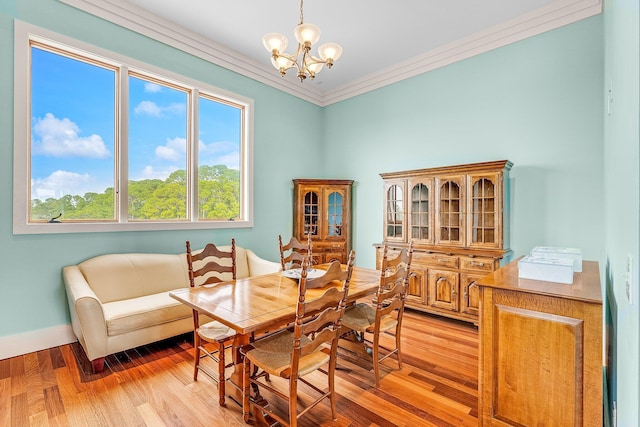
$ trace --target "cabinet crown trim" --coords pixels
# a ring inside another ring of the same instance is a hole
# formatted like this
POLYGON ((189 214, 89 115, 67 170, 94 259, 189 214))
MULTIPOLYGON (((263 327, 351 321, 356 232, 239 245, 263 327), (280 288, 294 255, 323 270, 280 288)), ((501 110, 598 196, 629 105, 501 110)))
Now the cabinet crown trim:
POLYGON ((419 175, 432 175, 445 173, 448 174, 456 174, 480 172, 490 169, 501 169, 510 170, 513 164, 510 160, 499 160, 497 161, 484 162, 450 166, 429 168, 392 172, 380 173, 380 175, 383 179, 396 178, 404 178, 419 175))

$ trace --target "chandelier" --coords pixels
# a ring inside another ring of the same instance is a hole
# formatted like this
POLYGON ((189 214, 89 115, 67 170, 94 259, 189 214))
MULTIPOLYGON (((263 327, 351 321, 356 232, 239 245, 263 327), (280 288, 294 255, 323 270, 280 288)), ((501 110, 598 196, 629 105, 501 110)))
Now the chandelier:
POLYGON ((266 49, 272 54, 271 61, 274 67, 278 70, 283 78, 288 70, 295 67, 297 70, 297 76, 302 83, 308 77, 313 80, 317 73, 321 71, 326 63, 327 68, 331 68, 333 64, 340 56, 342 52, 342 47, 336 43, 325 43, 319 46, 318 51, 319 57, 314 56, 310 53, 312 45, 318 41, 320 37, 320 29, 315 25, 308 23, 304 23, 303 14, 303 0, 300 1, 300 22, 294 30, 295 37, 298 43, 296 52, 293 55, 283 52, 287 48, 288 40, 284 35, 277 33, 268 33, 263 36, 263 43, 266 49))

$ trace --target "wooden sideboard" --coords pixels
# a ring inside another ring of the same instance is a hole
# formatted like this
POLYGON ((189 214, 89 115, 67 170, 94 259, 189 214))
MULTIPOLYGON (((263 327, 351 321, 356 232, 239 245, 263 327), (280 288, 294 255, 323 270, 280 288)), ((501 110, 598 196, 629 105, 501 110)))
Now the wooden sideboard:
POLYGON ((602 318, 603 310, 599 271, 597 261, 583 261, 583 273, 574 273, 574 281, 572 285, 518 278, 517 260, 477 281, 480 292, 479 353, 479 426, 601 426, 603 419, 602 384, 602 318))

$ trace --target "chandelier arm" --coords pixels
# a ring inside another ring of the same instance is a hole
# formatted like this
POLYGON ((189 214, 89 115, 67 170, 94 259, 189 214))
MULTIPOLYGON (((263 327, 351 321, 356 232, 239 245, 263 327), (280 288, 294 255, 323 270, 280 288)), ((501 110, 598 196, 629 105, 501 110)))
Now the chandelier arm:
POLYGON ((321 64, 319 63, 325 64, 328 62, 326 61, 321 59, 321 58, 313 56, 314 55, 308 54, 307 57, 308 58, 307 61, 308 63, 317 64, 321 64))

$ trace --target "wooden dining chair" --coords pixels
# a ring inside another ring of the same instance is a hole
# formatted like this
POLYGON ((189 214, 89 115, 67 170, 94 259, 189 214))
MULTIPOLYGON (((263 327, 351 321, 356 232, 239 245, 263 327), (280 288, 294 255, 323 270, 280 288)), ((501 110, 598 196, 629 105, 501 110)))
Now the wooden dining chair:
POLYGON ((289 269, 296 268, 300 268, 303 260, 307 256, 312 260, 313 265, 312 250, 312 245, 311 234, 308 234, 307 242, 305 243, 300 242, 297 238, 291 237, 287 244, 283 244, 282 236, 278 235, 279 244, 281 267, 283 271, 289 269))
POLYGON ((307 270, 310 264, 308 257, 303 260, 298 288, 298 298, 295 321, 293 327, 255 341, 241 348, 240 353, 244 355, 243 410, 245 421, 249 421, 251 411, 258 423, 276 421, 285 426, 297 426, 299 418, 326 398, 329 398, 333 420, 337 420, 337 413, 334 386, 334 380, 339 334, 354 263, 355 254, 352 250, 345 270, 338 262, 331 263, 325 275, 311 279, 307 277, 307 270), (288 416, 277 412, 260 396, 260 388, 267 390, 288 403, 288 416), (312 403, 298 411, 298 382, 302 382, 319 395, 312 403), (306 300, 307 284, 317 287, 325 286, 334 281, 342 282, 342 289, 332 285, 317 298, 310 301, 306 300), (327 375, 328 387, 323 390, 303 377, 317 370, 327 375), (275 384, 279 377, 288 381, 288 393, 282 392, 282 388, 275 384), (319 369, 327 365, 327 369, 319 369), (254 395, 249 396, 253 389, 254 395))
MULTIPOLYGON (((221 406, 225 405, 226 368, 231 367, 232 363, 225 363, 225 349, 232 345, 235 334, 234 330, 217 321, 211 321, 201 325, 199 313, 195 308, 193 312, 194 332, 194 381, 197 381, 199 371, 203 372, 218 384, 219 402, 221 406), (213 372, 200 361, 206 356, 217 364, 217 373, 213 372), (209 349, 212 345, 216 347, 209 349)), ((230 251, 223 251, 211 243, 207 244, 202 251, 191 252, 190 241, 186 241, 186 251, 188 267, 189 281, 191 287, 201 286, 225 281, 236 280, 236 259, 235 240, 232 238, 230 251)))
POLYGON ((398 255, 392 258, 389 257, 387 245, 384 245, 379 283, 377 291, 371 304, 360 302, 346 309, 342 323, 343 327, 350 330, 342 336, 352 334, 357 335, 357 339, 365 345, 372 357, 376 387, 379 387, 379 364, 385 359, 396 353, 399 369, 402 369, 401 336, 401 331, 405 300, 409 282, 411 262, 413 251, 413 242, 410 247, 402 249, 398 255), (381 344, 381 336, 384 332, 395 336, 395 347, 389 347, 381 344))

